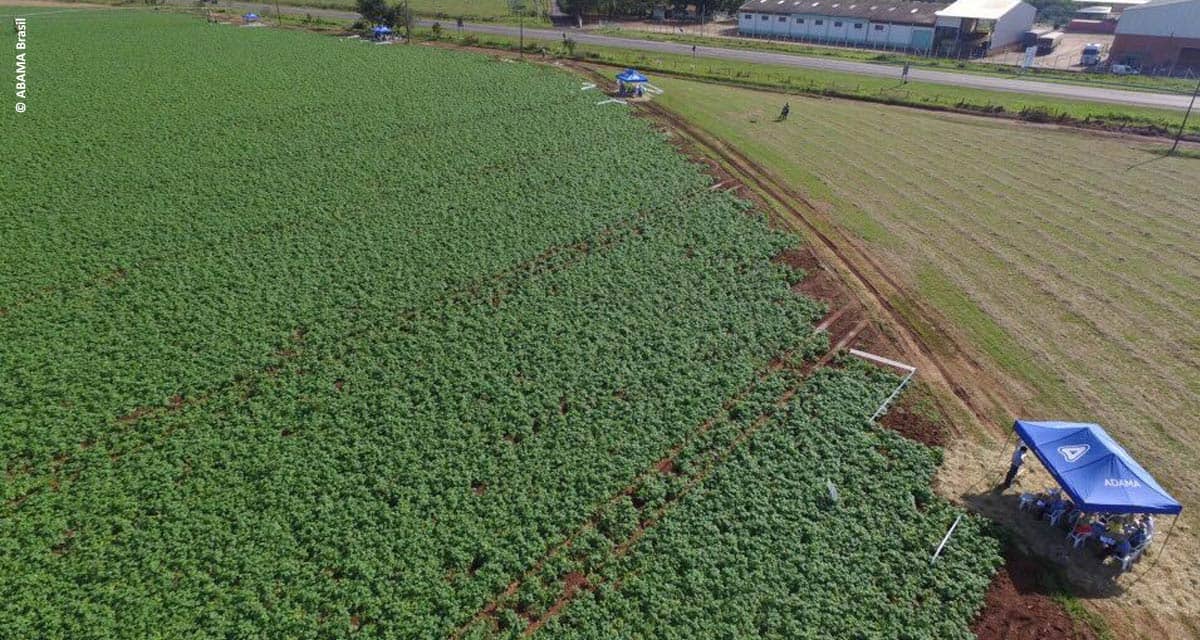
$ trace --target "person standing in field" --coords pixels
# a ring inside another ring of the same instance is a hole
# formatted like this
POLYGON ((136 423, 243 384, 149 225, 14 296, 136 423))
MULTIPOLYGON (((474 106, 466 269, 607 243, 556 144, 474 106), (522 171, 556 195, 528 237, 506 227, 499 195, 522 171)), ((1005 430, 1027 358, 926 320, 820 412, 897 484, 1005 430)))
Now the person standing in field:
POLYGON ((786 102, 782 109, 779 117, 779 121, 784 121, 787 119, 790 112, 790 104, 786 102))
POLYGON ((1009 488, 1017 475, 1022 465, 1029 448, 1021 442, 1012 455, 1010 467, 1002 485, 1002 489, 1009 488))
POLYGON ((902 69, 902 84, 907 84, 909 76, 910 68, 910 63, 906 62, 902 69))

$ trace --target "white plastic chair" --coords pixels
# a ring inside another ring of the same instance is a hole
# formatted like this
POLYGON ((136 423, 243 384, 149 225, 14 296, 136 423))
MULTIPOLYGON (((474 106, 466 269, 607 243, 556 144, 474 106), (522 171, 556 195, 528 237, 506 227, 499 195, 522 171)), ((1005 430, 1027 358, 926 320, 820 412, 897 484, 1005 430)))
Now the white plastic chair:
POLYGON ((1020 495, 1018 508, 1021 510, 1027 510, 1030 504, 1034 503, 1036 497, 1033 493, 1025 492, 1020 495))
POLYGON ((1138 561, 1145 551, 1149 546, 1151 542, 1152 536, 1148 536, 1136 547, 1132 549, 1128 555, 1119 557, 1122 572, 1128 571, 1133 563, 1138 561))

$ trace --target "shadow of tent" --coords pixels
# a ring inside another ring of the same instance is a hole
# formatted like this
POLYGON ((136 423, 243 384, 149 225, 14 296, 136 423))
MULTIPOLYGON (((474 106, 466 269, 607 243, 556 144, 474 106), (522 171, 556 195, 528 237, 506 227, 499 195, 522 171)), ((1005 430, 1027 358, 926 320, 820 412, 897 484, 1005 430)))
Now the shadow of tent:
MULTIPOLYGON (((1070 595, 1081 598, 1106 598, 1122 594, 1127 590, 1123 584, 1133 572, 1123 575, 1114 557, 1103 561, 1094 542, 1090 541, 1075 550, 1066 538, 1067 532, 1063 525, 1053 526, 1035 512, 1018 510, 1019 493, 1000 493, 990 490, 984 492, 963 494, 960 498, 971 510, 1004 526, 1012 535, 1011 542, 1021 553, 1052 568, 1066 583, 1060 586, 1070 595)), ((1032 585, 1030 589, 1046 588, 1046 585, 1032 585)), ((1037 591, 1049 595, 1056 595, 1052 592, 1037 591)), ((1014 583, 1020 589, 1021 585, 1014 583)))

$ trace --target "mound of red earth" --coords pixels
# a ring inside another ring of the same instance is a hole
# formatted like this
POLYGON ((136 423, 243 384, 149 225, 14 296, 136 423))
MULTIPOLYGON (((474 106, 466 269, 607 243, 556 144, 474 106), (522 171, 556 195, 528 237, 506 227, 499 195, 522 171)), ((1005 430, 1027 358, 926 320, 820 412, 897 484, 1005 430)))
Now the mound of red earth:
POLYGON ((1063 607, 1049 594, 1039 578, 1042 568, 1033 560, 1009 553, 1004 564, 993 580, 986 595, 984 606, 971 628, 980 640, 1097 640, 1096 634, 1086 625, 1073 620, 1063 607))
POLYGON ((908 438, 922 443, 928 446, 935 446, 944 447, 950 438, 948 431, 945 426, 938 423, 902 403, 897 406, 890 408, 881 421, 882 426, 897 432, 908 438))

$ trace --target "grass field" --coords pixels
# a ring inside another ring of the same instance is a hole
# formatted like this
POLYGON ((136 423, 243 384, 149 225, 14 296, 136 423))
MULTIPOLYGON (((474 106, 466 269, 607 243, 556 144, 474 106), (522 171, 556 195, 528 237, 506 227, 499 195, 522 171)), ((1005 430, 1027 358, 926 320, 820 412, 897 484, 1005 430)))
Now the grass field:
MULTIPOLYGON (((928 321, 945 324, 967 340, 1008 381, 1004 390, 1024 416, 1103 422, 1185 505, 1200 500, 1195 417, 1200 410, 1200 236, 1200 214, 1193 185, 1200 183, 1200 162, 1192 158, 1163 158, 1160 144, 968 117, 834 100, 792 98, 790 119, 774 122, 784 96, 662 78, 663 102, 809 194, 828 220, 880 259, 936 316, 928 321)), ((1191 560, 1197 547, 1194 519, 1185 508, 1170 559, 1121 600, 1122 616, 1133 606, 1147 619, 1164 614, 1195 626, 1198 574, 1191 560)), ((1003 467, 1001 445, 996 443, 987 462, 1003 467)), ((954 345, 936 345, 949 358, 954 345)), ((965 490, 971 476, 949 489, 965 490)), ((999 427, 1014 416, 995 416, 999 427)))
POLYGON ((961 510, 934 496, 929 485, 941 455, 868 421, 898 378, 862 363, 833 360, 828 337, 813 328, 826 310, 792 290, 803 275, 773 259, 796 241, 720 190, 647 124, 579 89, 579 78, 557 69, 424 46, 384 46, 293 31, 220 25, 166 12, 50 10, 31 16, 40 53, 23 114, 6 108, 0 119, 10 151, 0 192, 0 454, 4 471, 0 511, 0 635, 17 638, 279 637, 516 637, 529 631, 564 637, 604 637, 615 620, 632 635, 794 636, 853 627, 884 636, 964 638, 1000 556, 985 519, 966 517, 935 567, 928 556, 961 510), (729 609, 727 585, 737 585, 738 607, 729 609))

